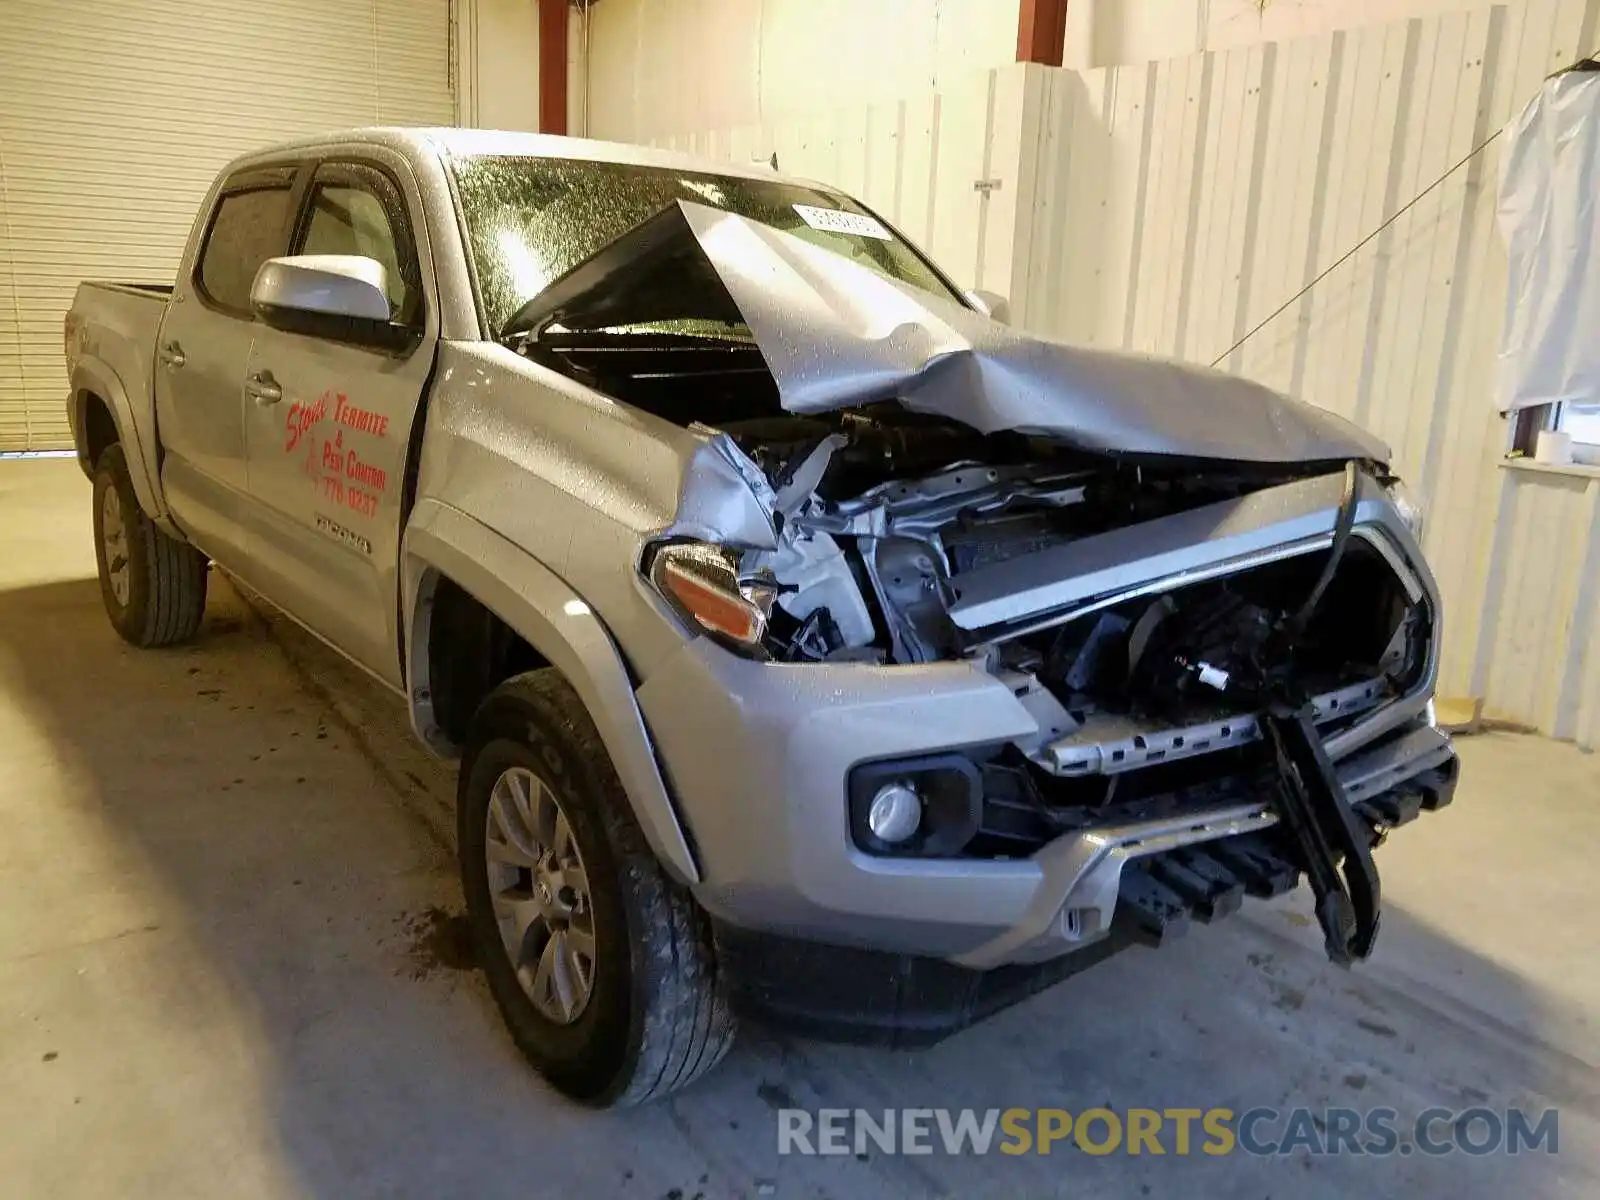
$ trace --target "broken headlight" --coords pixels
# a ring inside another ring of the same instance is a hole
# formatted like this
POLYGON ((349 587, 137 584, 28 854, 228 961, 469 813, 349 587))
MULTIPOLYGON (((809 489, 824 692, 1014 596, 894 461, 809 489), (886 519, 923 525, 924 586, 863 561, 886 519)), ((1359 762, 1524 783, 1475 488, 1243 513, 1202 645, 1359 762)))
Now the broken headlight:
POLYGON ((1420 544, 1422 538, 1425 522, 1425 511, 1421 503, 1399 478, 1390 478, 1386 486, 1388 498, 1402 521, 1420 544))
POLYGON ((757 584, 740 582, 737 572, 737 556, 731 550, 709 543, 687 541, 662 544, 646 555, 646 574, 655 589, 679 615, 729 648, 744 654, 759 654, 776 590, 757 584))

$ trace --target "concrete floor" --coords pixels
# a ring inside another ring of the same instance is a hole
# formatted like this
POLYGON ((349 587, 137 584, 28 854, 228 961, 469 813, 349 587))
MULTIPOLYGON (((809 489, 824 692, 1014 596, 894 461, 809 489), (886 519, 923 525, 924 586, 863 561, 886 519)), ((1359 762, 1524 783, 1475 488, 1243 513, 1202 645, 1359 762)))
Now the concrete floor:
POLYGON ((1380 855, 1388 909, 1376 959, 1347 974, 1325 965, 1303 893, 1195 932, 1162 952, 1132 951, 934 1049, 913 1054, 830 1047, 751 1028, 719 1072, 673 1102, 623 1113, 592 1113, 561 1102, 517 1059, 477 974, 460 968, 449 825, 452 776, 411 743, 399 705, 280 621, 261 622, 219 580, 200 643, 143 654, 121 644, 105 620, 93 574, 87 485, 71 461, 0 461, 0 1179, 14 1196, 614 1196, 647 1198, 984 1196, 1585 1197, 1600 1194, 1599 945, 1600 760, 1544 739, 1494 734, 1462 742, 1466 778, 1454 807, 1398 832, 1380 855), (1372 1107, 1559 1106, 1560 1155, 1423 1158, 1090 1157, 1058 1146, 1053 1156, 778 1158, 774 1107, 811 1107, 1372 1107))

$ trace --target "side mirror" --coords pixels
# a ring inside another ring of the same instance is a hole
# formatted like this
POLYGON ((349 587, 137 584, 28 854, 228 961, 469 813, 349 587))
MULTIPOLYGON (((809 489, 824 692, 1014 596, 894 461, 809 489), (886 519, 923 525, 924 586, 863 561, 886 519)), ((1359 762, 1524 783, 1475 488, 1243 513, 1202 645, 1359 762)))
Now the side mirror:
POLYGON ((398 351, 413 339, 414 330, 391 322, 386 268, 373 258, 355 255, 302 255, 267 259, 259 268, 251 290, 252 307, 259 318, 269 325, 290 332, 376 348, 398 351))
POLYGON ((974 307, 994 321, 1003 324, 1010 324, 1010 310, 1008 298, 992 291, 978 289, 965 292, 965 296, 974 307))

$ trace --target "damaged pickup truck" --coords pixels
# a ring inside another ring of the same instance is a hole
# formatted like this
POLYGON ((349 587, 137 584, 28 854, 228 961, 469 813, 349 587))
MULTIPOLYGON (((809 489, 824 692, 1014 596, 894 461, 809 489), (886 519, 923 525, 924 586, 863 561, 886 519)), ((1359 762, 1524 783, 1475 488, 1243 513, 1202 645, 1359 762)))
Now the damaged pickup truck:
POLYGON ((1077 349, 1012 332, 864 205, 819 184, 596 143, 468 131, 366 130, 279 147, 229 165, 206 198, 172 288, 84 283, 66 323, 71 418, 94 497, 102 592, 114 626, 135 645, 158 646, 199 632, 209 561, 280 607, 406 698, 417 734, 440 755, 460 756, 459 855, 467 908, 491 988, 517 1044, 558 1088, 589 1103, 633 1103, 687 1084, 722 1057, 742 1010, 826 1035, 930 1042, 1135 942, 1154 943, 1307 880, 1330 958, 1344 964, 1371 953, 1381 906, 1372 852, 1389 830, 1451 800, 1458 762, 1432 715, 1441 603, 1418 543, 1421 515, 1390 470, 1385 446, 1341 419, 1246 381, 1178 364, 1077 349))

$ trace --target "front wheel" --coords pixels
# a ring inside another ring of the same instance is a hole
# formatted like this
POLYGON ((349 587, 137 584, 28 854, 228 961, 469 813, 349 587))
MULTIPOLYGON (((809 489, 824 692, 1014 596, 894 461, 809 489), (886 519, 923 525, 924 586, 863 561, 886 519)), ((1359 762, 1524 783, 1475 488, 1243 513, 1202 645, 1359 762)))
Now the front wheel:
POLYGON ((633 1105, 682 1088, 717 1064, 730 1046, 735 1026, 717 975, 708 921, 685 890, 668 878, 645 841, 602 743, 576 694, 555 671, 543 670, 510 679, 491 694, 475 718, 473 735, 462 764, 458 801, 458 848, 469 922, 492 994, 517 1045, 540 1073, 569 1097, 594 1105, 633 1105))
POLYGON ((114 629, 128 642, 142 648, 165 646, 191 639, 199 629, 205 606, 208 560, 195 548, 166 534, 151 521, 138 504, 123 447, 115 442, 103 451, 96 465, 93 482, 93 517, 102 599, 114 629))

